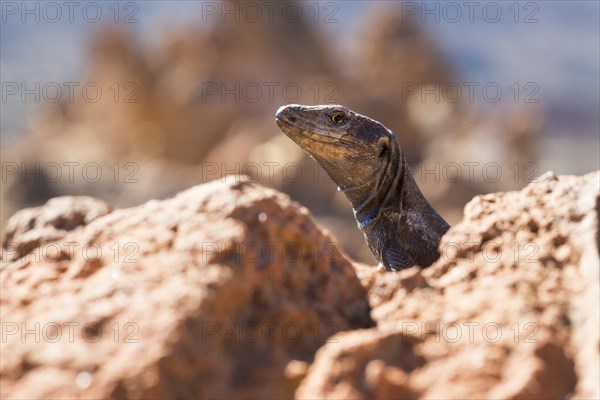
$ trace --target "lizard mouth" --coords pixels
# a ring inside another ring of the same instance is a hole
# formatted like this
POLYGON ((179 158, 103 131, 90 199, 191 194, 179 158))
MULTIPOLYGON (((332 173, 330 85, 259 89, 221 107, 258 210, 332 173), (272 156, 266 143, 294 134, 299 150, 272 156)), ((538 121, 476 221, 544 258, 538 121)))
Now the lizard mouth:
POLYGON ((288 118, 284 116, 276 115, 276 122, 279 127, 285 134, 291 138, 303 138, 313 140, 317 142, 328 143, 336 143, 341 140, 337 138, 315 132, 309 132, 294 123, 296 119, 294 117, 288 118))
POLYGON ((305 136, 302 130, 292 122, 284 117, 276 116, 276 122, 279 128, 289 137, 293 139, 303 137, 305 136))
POLYGON ((276 122, 277 124, 280 128, 294 126, 293 123, 288 120, 285 117, 278 115, 276 117, 276 122))

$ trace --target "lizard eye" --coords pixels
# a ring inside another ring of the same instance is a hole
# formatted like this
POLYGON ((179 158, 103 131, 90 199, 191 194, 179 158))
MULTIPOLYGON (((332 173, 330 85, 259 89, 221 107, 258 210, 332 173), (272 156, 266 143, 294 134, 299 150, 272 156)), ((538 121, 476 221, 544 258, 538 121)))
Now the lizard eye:
POLYGON ((340 112, 337 112, 330 115, 330 119, 333 123, 337 125, 341 125, 345 123, 347 120, 347 119, 346 115, 340 112))

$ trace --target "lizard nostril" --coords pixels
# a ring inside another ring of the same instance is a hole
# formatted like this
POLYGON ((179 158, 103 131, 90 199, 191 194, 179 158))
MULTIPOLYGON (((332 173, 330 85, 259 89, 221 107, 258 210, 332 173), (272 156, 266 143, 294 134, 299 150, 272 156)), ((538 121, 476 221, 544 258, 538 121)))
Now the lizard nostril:
POLYGON ((293 123, 296 122, 296 116, 292 115, 292 113, 289 107, 280 107, 276 114, 274 115, 279 119, 281 119, 285 121, 293 123))
POLYGON ((287 104, 289 105, 282 106, 278 109, 276 113, 276 117, 278 120, 287 122, 292 124, 299 120, 299 113, 301 116, 302 106, 295 104, 287 104))
POLYGON ((287 106, 283 106, 278 109, 276 113, 276 118, 280 120, 286 121, 290 123, 295 123, 297 119, 297 117, 293 115, 293 110, 289 105, 287 106))

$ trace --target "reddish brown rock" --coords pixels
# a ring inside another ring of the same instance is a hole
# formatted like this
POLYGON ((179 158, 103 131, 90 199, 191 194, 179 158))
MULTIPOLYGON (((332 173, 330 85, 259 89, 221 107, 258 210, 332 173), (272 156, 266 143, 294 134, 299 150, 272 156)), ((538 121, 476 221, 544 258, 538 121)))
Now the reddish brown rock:
POLYGON ((107 214, 112 211, 112 207, 101 200, 83 196, 79 197, 66 196, 50 199, 44 206, 25 209, 18 212, 9 219, 7 223, 2 244, 3 256, 3 262, 15 260, 47 243, 58 240, 65 236, 68 232, 76 230, 88 224, 95 219, 107 214))
POLYGON ((195 187, 165 201, 151 201, 137 208, 114 210, 90 198, 55 199, 37 210, 24 210, 13 218, 8 234, 14 242, 31 243, 24 257, 2 266, 0 277, 2 324, 0 384, 2 398, 167 398, 272 398, 276 397, 321 398, 598 398, 599 329, 599 173, 578 177, 557 177, 549 173, 521 191, 478 196, 465 207, 465 219, 450 230, 441 243, 443 257, 428 269, 413 268, 394 274, 350 262, 340 253, 331 236, 317 226, 307 211, 278 192, 245 182, 216 183, 195 187), (35 234, 40 240, 27 242, 24 237, 35 234))
POLYGON ((422 366, 427 361, 415 350, 420 340, 416 337, 397 332, 385 332, 375 329, 339 334, 330 339, 328 344, 319 351, 315 362, 310 368, 308 376, 296 393, 296 398, 301 399, 328 398, 350 398, 354 399, 369 398, 391 399, 398 398, 406 399, 415 398, 416 394, 407 378, 410 372, 422 366))
POLYGON ((1 282, 2 332, 0 376, 1 398, 248 398, 291 397, 317 349, 335 332, 372 326, 366 294, 349 261, 340 252, 330 236, 315 225, 307 210, 290 201, 285 195, 247 183, 213 183, 190 189, 167 201, 151 201, 136 208, 116 210, 98 218, 52 242, 64 251, 58 257, 36 259, 35 252, 2 267, 1 282))
POLYGON ((372 314, 378 325, 377 329, 335 335, 319 352, 305 379, 296 393, 297 398, 381 398, 389 396, 392 386, 398 397, 441 398, 598 398, 599 333, 598 324, 599 173, 594 173, 581 177, 559 177, 547 174, 521 191, 478 196, 466 206, 464 220, 450 230, 441 243, 443 257, 429 269, 421 270, 415 268, 392 274, 357 268, 358 272, 369 291, 372 314), (402 364, 419 357, 419 363, 402 364))

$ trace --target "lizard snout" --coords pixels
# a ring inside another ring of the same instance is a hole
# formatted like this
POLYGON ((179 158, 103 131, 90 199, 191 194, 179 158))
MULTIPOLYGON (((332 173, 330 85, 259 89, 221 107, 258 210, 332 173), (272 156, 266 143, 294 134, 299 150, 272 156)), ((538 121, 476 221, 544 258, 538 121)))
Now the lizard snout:
POLYGON ((297 118, 295 111, 296 111, 302 106, 291 104, 289 105, 283 106, 278 109, 276 113, 276 119, 281 121, 285 121, 291 123, 292 123, 296 122, 297 118))

